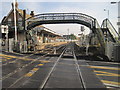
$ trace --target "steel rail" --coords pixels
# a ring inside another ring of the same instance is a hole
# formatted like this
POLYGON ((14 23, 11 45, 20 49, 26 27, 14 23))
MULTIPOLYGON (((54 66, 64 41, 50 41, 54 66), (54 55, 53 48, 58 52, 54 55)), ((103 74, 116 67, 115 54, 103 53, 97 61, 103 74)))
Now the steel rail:
POLYGON ((54 70, 59 61, 63 55, 66 50, 66 46, 63 51, 60 56, 59 56, 57 60, 54 64, 51 70, 50 71, 42 84, 41 86, 40 84, 40 88, 39 86, 40 90, 43 90, 46 84, 54 70))
POLYGON ((74 46, 73 49, 73 53, 75 64, 77 70, 78 76, 79 74, 79 79, 81 82, 83 89, 84 90, 86 90, 86 87, 84 82, 83 79, 80 68, 79 69, 79 65, 77 59, 77 58, 74 51, 74 46))

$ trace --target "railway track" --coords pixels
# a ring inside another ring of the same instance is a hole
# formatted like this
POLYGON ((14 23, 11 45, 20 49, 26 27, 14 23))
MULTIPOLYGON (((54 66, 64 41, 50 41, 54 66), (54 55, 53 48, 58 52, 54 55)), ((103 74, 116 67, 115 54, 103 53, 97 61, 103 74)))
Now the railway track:
MULTIPOLYGON (((53 76, 56 71, 56 67, 57 68, 59 64, 61 64, 60 60, 61 61, 62 61, 66 60, 62 57, 67 56, 70 57, 68 56, 74 57, 72 59, 68 58, 70 59, 70 63, 72 60, 72 64, 71 64, 72 66, 75 70, 75 72, 74 71, 69 73, 72 73, 70 74, 75 73, 76 74, 77 78, 76 77, 78 84, 77 82, 77 86, 73 84, 72 87, 73 88, 77 88, 75 87, 79 88, 83 88, 83 90, 84 90, 85 87, 83 82, 82 79, 79 66, 77 60, 74 50, 73 44, 68 44, 70 45, 67 45, 63 51, 54 64, 52 68, 49 72, 49 73, 42 84, 41 84, 39 88, 41 89, 39 90, 44 90, 46 88, 50 88, 48 87, 55 88, 59 88, 59 87, 58 85, 58 87, 54 86, 54 87, 49 86, 51 83, 52 86, 52 83, 50 81, 50 80, 53 76)), ((60 88, 69 88, 72 86, 67 87, 69 86, 64 87, 64 85, 62 87, 61 85, 60 88)), ((64 79, 63 81, 63 82, 59 82, 62 83, 63 83, 64 84, 64 79)), ((65 83, 71 83, 69 81, 65 83)), ((68 61, 67 59, 66 61, 68 61)), ((66 65, 65 63, 64 65, 66 65)), ((64 76, 62 77, 64 78, 64 76)))
POLYGON ((47 82, 54 70, 56 66, 60 59, 63 55, 66 50, 67 49, 63 50, 63 51, 60 56, 59 56, 57 60, 48 74, 48 75, 45 79, 43 83, 40 87, 41 90, 44 88, 47 82))
MULTIPOLYGON (((42 49, 42 53, 41 55, 40 51, 37 51, 31 54, 24 54, 12 53, 13 57, 12 55, 11 57, 15 58, 11 61, 10 60, 6 61, 6 63, 2 64, 2 78, 0 78, 0 81, 1 79, 3 84, 2 87, 6 89, 7 88, 15 87, 14 86, 15 84, 19 82, 23 77, 24 79, 25 74, 31 70, 33 68, 37 67, 39 64, 39 66, 43 64, 41 63, 45 63, 48 58, 45 58, 49 56, 47 56, 51 51, 54 52, 52 48, 48 48, 43 50, 42 49), (15 81, 11 81, 7 86, 6 84, 8 83, 5 83, 10 81, 7 81, 12 79, 10 78, 15 79, 15 81), (46 51, 50 50, 51 49, 51 50, 48 54, 48 51, 46 54, 46 51), (14 78, 15 75, 17 78, 14 78), (16 76, 17 75, 19 76, 16 76)), ((5 57, 8 55, 4 55, 2 55, 5 57)), ((10 55, 10 53, 8 53, 9 57, 10 55)), ((7 52, 3 53, 5 54, 7 52)), ((50 58, 52 58, 51 56, 50 58)), ((16 86, 15 88, 17 88, 16 86)))
MULTIPOLYGON (((80 61, 78 61, 76 55, 75 50, 76 52, 74 43, 70 43, 66 45, 56 48, 57 51, 61 50, 61 55, 59 51, 59 57, 53 56, 48 57, 51 51, 52 55, 54 52, 53 47, 49 53, 50 48, 46 50, 44 54, 42 54, 39 52, 26 56, 24 57, 31 58, 33 59, 20 67, 19 66, 14 70, 7 74, 2 77, 3 83, 3 88, 7 89, 6 90, 10 88, 36 88, 42 90, 49 88, 63 88, 61 89, 68 88, 79 88, 83 90, 86 90, 86 88, 105 88, 103 84, 98 80, 99 79, 93 76, 95 76, 91 69, 87 68, 86 66, 88 65, 84 60, 80 61), (96 81, 94 81, 94 82, 90 80, 91 78, 96 81), (88 75, 87 76, 87 71, 90 74, 88 75), (47 54, 46 52, 47 51, 47 54)), ((44 50, 41 51, 44 52, 44 50)))
MULTIPOLYGON (((80 67, 80 64, 78 62, 77 57, 76 59, 75 48, 74 50, 75 46, 74 43, 69 43, 71 44, 68 44, 59 57, 58 57, 53 66, 44 80, 40 86, 39 85, 40 90, 43 90, 49 88, 63 88, 61 89, 68 88, 79 88, 83 90, 87 90, 87 88, 105 88, 105 86, 98 80, 99 79, 95 77, 93 78, 92 76, 92 75, 95 76, 94 75, 88 68, 84 67, 80 67), (89 79, 87 80, 85 76, 86 76, 85 73, 87 74, 86 70, 87 71, 90 72, 90 76, 88 76, 88 78, 92 78, 95 80, 95 82, 93 81, 89 81, 89 79), (83 71, 84 69, 85 71, 85 72, 83 71)), ((81 62, 85 64, 87 63, 83 62, 81 62)))

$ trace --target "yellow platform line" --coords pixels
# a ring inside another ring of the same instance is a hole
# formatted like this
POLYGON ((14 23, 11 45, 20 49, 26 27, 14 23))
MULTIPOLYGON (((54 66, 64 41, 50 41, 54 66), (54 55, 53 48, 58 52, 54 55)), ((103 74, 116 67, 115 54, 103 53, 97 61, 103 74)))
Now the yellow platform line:
POLYGON ((30 72, 26 74, 25 77, 30 77, 34 74, 32 73, 30 73, 30 72))
POLYGON ((33 68, 32 71, 36 71, 40 68, 33 68))
POLYGON ((95 75, 106 76, 113 76, 120 77, 120 74, 110 73, 109 72, 97 71, 94 70, 94 72, 101 73, 103 74, 97 74, 95 75))
POLYGON ((38 70, 40 69, 38 68, 33 68, 30 72, 25 75, 25 77, 30 77, 38 70))
POLYGON ((118 82, 109 81, 105 80, 100 80, 104 83, 109 84, 116 85, 120 86, 120 83, 118 82))
POLYGON ((7 55, 1 54, 0 55, 0 56, 5 57, 17 58, 16 57, 16 56, 7 55))
POLYGON ((8 59, 13 59, 11 58, 5 58, 8 59))
MULTIPOLYGON (((0 57, 1 55, 4 59, 4 57, 7 58, 12 58, 24 60, 34 60, 36 59, 31 59, 22 57, 18 57, 9 55, 0 54, 0 57)), ((39 61, 43 63, 47 63, 52 61, 42 60, 36 60, 39 61)))
POLYGON ((0 54, 0 57, 1 55, 4 59, 4 57, 8 58, 12 58, 25 60, 35 60, 33 59, 26 58, 22 57, 18 57, 9 55, 0 54))
POLYGON ((95 75, 102 76, 113 76, 120 77, 117 75, 110 74, 112 75, 106 74, 97 74, 95 75))
POLYGON ((42 63, 47 63, 51 61, 42 60, 44 61, 41 60, 42 63))
POLYGON ((90 66, 90 68, 93 68, 104 69, 116 70, 120 70, 120 68, 107 67, 95 66, 90 66))
POLYGON ((43 66, 45 64, 38 64, 38 66, 43 66))

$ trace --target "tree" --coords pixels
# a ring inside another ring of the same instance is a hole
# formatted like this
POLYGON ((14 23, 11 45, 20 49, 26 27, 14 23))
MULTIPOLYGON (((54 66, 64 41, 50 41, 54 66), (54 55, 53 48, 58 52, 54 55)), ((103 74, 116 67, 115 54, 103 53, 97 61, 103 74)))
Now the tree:
POLYGON ((70 34, 70 38, 71 40, 75 40, 76 38, 77 37, 73 34, 70 34))

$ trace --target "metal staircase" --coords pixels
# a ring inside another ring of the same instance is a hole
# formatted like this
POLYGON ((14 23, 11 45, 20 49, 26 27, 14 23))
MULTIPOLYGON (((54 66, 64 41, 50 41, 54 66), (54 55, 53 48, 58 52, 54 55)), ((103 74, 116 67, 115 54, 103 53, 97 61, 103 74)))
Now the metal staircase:
POLYGON ((102 30, 104 34, 108 41, 110 41, 116 43, 118 42, 118 39, 119 35, 115 28, 113 26, 111 22, 107 19, 106 19, 104 20, 103 21, 101 27, 102 30))
POLYGON ((101 49, 103 54, 105 53, 105 40, 104 33, 103 33, 99 24, 96 19, 95 22, 96 25, 95 26, 96 30, 95 30, 100 44, 101 45, 101 49))
POLYGON ((106 44, 105 47, 105 55, 108 56, 109 59, 113 61, 119 61, 119 58, 118 60, 119 56, 116 54, 119 54, 120 44, 118 38, 120 37, 118 33, 114 27, 113 26, 111 22, 107 19, 106 19, 104 20, 103 21, 101 27, 101 29, 104 34, 106 44), (116 49, 117 47, 118 51, 116 49))

